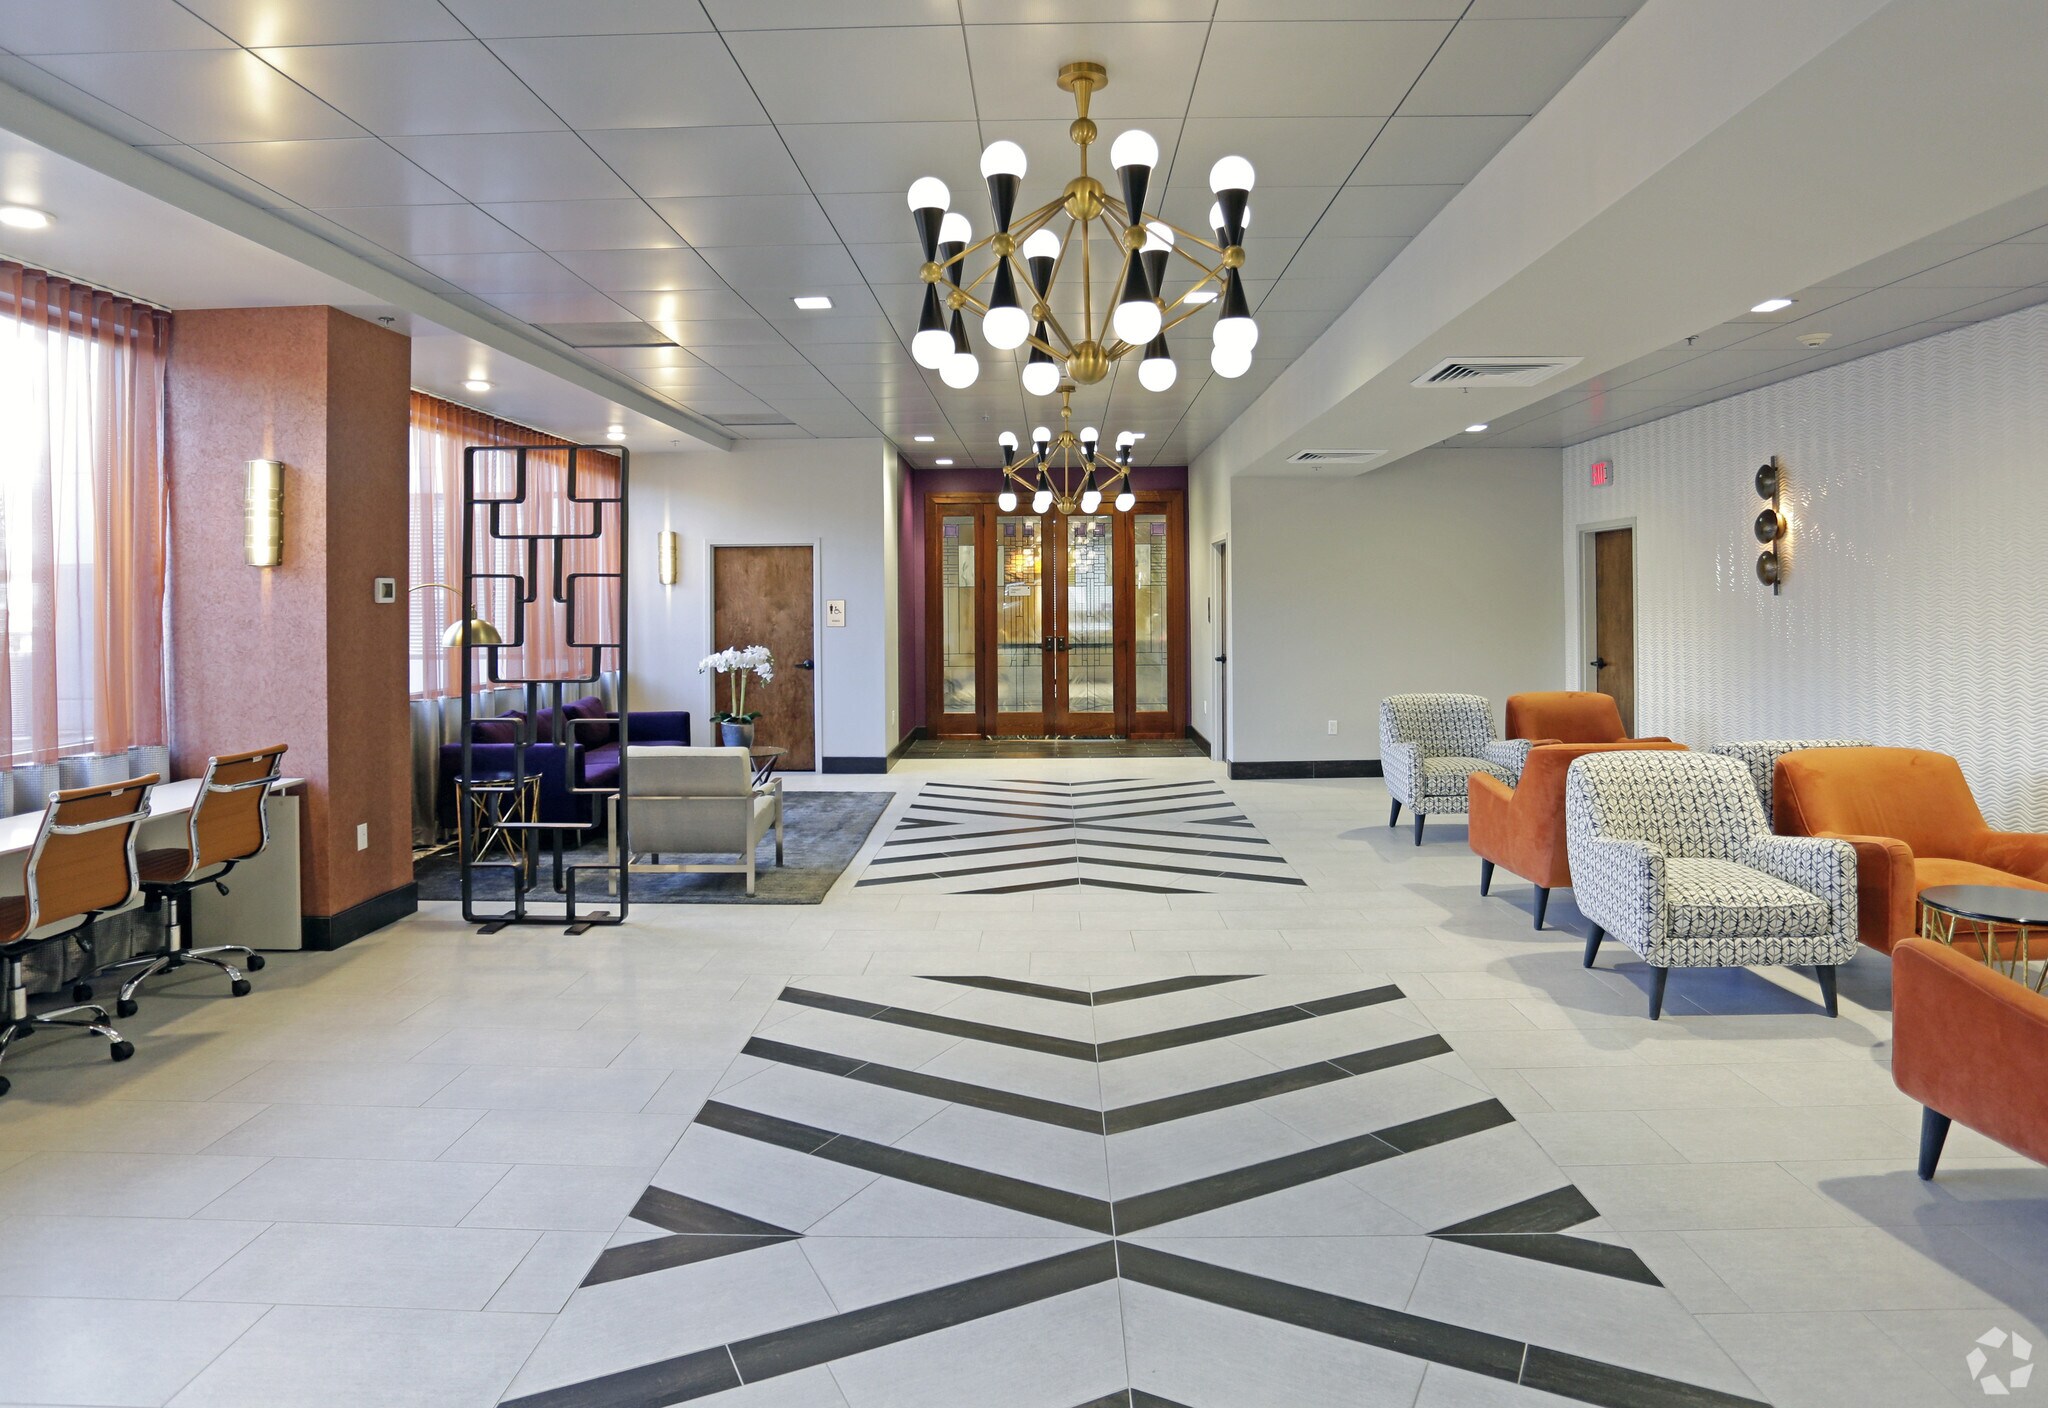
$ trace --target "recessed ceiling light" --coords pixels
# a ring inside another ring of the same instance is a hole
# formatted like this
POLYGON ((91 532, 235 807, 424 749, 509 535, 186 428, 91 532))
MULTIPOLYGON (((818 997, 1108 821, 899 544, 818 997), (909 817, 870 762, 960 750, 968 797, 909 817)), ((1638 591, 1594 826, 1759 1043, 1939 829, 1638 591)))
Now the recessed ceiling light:
POLYGON ((1219 296, 1218 291, 1211 289, 1192 290, 1184 296, 1184 301, 1190 304, 1203 304, 1214 302, 1219 296))
POLYGON ((934 464, 941 467, 951 467, 954 463, 953 458, 938 458, 934 460, 934 464))
POLYGON ((935 440, 935 436, 927 434, 913 435, 913 440, 917 443, 933 443, 935 440))
POLYGON ((1787 297, 1774 297, 1767 299, 1752 307, 1751 312, 1761 314, 1765 314, 1780 311, 1793 305, 1797 301, 1787 297))
POLYGON ((1481 422, 1468 425, 1465 429, 1465 433, 1472 434, 1480 433, 1485 431, 1489 428, 1488 423, 1481 422))
POLYGON ((46 212, 35 208, 16 205, 0 206, 0 225, 17 229, 44 229, 52 223, 52 217, 46 212))
POLYGON ((607 427, 607 438, 614 440, 622 440, 625 435, 625 430, 622 424, 614 424, 607 427))
POLYGON ((800 295, 793 298, 794 305, 799 309, 809 311, 830 309, 833 305, 830 297, 822 295, 800 295))
POLYGON ((465 390, 478 393, 487 392, 492 389, 492 382, 479 378, 469 378, 463 384, 465 390))

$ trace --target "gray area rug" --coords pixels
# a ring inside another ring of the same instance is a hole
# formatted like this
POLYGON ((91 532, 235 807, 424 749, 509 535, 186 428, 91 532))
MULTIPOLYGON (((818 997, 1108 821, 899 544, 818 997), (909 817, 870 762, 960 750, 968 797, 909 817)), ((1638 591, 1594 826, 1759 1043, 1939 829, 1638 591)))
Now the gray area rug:
MULTIPOLYGON (((633 903, 819 904, 846 868, 886 810, 894 794, 880 791, 848 792, 785 792, 785 865, 776 867, 772 831, 763 841, 757 854, 757 893, 748 897, 743 874, 635 874, 630 881, 630 898, 633 903)), ((458 859, 452 850, 415 862, 415 876, 421 900, 457 900, 461 897, 458 859)), ((485 871, 478 874, 475 893, 479 899, 510 899, 512 877, 503 871, 485 871)), ((578 878, 578 905, 600 901, 606 894, 603 877, 586 875, 578 878)), ((568 855, 569 863, 603 864, 606 858, 602 843, 568 855)), ((663 853, 662 863, 726 863, 732 856, 682 856, 663 853)), ((540 887, 529 899, 553 898, 546 857, 542 858, 540 887)))

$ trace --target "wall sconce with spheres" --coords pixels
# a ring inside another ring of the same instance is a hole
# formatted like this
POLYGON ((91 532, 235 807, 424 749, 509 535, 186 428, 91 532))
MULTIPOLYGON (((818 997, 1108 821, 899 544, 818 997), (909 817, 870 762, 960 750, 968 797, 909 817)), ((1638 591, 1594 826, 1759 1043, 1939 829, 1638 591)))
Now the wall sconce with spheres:
POLYGON ((1783 563, 1778 547, 1787 534, 1788 522, 1780 507, 1781 497, 1784 487, 1784 466, 1781 457, 1774 455, 1769 462, 1759 467, 1754 478, 1757 494, 1768 501, 1768 506, 1759 512, 1754 523, 1755 538, 1765 547, 1757 558, 1756 571, 1759 582, 1770 587, 1774 595, 1780 593, 1783 573, 1783 563))

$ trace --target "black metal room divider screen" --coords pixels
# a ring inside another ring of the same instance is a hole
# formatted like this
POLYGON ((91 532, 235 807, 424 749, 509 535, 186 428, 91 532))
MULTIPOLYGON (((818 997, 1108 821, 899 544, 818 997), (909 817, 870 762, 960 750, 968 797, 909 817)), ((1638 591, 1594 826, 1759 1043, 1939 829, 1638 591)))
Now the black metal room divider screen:
POLYGON ((479 588, 510 605, 510 628, 497 643, 478 643, 464 626, 461 671, 461 770, 456 782, 462 917, 490 934, 508 925, 564 925, 568 933, 623 923, 629 911, 627 590, 629 451, 618 444, 467 447, 464 452, 461 584, 463 621, 477 622, 479 588), (571 720, 564 714, 568 686, 595 686, 608 663, 617 674, 618 773, 615 785, 589 788, 578 775, 578 728, 597 721, 571 720), (478 777, 473 763, 475 691, 484 685, 523 687, 524 714, 517 727, 509 776, 478 777), (528 620, 537 610, 556 614, 569 666, 558 674, 506 668, 527 658, 528 620), (568 818, 543 819, 537 798, 545 780, 528 751, 545 742, 556 745, 546 761, 561 770, 560 791, 576 800, 568 818), (511 908, 499 914, 478 913, 475 880, 486 872, 505 872, 512 880, 511 908), (571 543, 617 541, 616 571, 577 571, 566 559, 571 543), (590 619, 578 620, 579 593, 592 589, 616 593, 611 640, 590 619), (571 859, 582 840, 593 838, 608 815, 615 830, 617 864, 571 859), (578 909, 578 877, 595 875, 616 882, 616 908, 578 909), (579 470, 588 481, 588 455, 617 459, 616 492, 579 493, 579 470), (558 496, 535 484, 536 456, 567 457, 558 496), (491 544, 510 544, 518 571, 491 570, 500 559, 479 563, 480 556, 491 544), (493 839, 502 842, 503 860, 482 859, 479 852, 493 839), (542 882, 540 856, 546 851, 549 890, 534 897, 542 882), (479 493, 480 470, 491 465, 489 493, 479 493), (536 736, 542 711, 551 719, 547 738, 536 736), (510 486, 495 483, 510 458, 510 486), (477 679, 477 654, 484 656, 484 678, 477 679))

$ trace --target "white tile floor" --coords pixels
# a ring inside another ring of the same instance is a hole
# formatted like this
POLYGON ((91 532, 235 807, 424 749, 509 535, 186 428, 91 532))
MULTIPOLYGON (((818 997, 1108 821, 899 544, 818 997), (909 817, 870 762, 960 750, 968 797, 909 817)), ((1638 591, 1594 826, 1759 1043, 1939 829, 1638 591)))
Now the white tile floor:
MULTIPOLYGON (((1643 1020, 1643 968, 1609 946, 1596 972, 1581 968, 1576 912, 1560 893, 1548 932, 1530 930, 1528 889, 1503 874, 1486 900, 1456 821, 1434 823, 1421 849, 1385 826, 1385 791, 1365 782, 1227 782, 1224 790, 1306 886, 1163 895, 1066 888, 992 897, 854 883, 906 808, 902 798, 821 907, 641 906, 628 927, 572 938, 540 928, 479 937, 442 905, 335 954, 276 957, 249 998, 229 1001, 203 979, 160 987, 130 1024, 139 1055, 116 1068, 94 1043, 39 1036, 6 1062, 16 1088, 0 1102, 0 1405, 493 1405, 547 1353, 602 1363, 604 1342, 648 1327, 593 1322, 588 1339, 561 1333, 571 1295, 656 1170, 689 1165, 696 1142, 743 1144, 758 1178, 704 1161, 740 1191, 779 1188, 782 1224, 817 1221, 868 1184, 851 1169, 840 1197, 775 1176, 797 1153, 688 1125, 709 1091, 748 1084, 797 1121, 819 1096, 737 1051, 793 979, 972 972, 1077 986, 1197 973, 1298 974, 1304 995, 1339 978, 1394 981, 1517 1125, 1351 1174, 1345 1185, 1402 1208, 1452 1202, 1471 1161, 1560 1165, 1618 1240, 1635 1249, 1712 1341, 1691 1346, 1704 1382, 1724 1355, 1755 1396, 1786 1408, 1982 1402, 1964 1361, 1980 1334, 1999 1327, 2048 1347, 2048 1171, 1958 1127, 1933 1185, 1913 1177, 1919 1111, 1889 1084, 1889 972, 1867 951, 1843 972, 1841 1019, 1822 1018, 1808 974, 1678 973, 1661 1023, 1643 1020)), ((1335 1355, 1313 1334, 1124 1281, 954 1329, 946 1356, 882 1350, 780 1377, 713 1401, 809 1405, 983 1401, 1074 1408, 1119 1347, 1095 1339, 1120 1314, 1127 1353, 1203 1361, 1208 1376, 1155 1390, 1199 1408, 1332 1402, 1425 1405, 1510 1403, 1511 1385, 1349 1342, 1335 1355), (954 1398, 921 1378, 947 1363, 980 1364, 1006 1396, 954 1398), (1066 1345, 1074 1381, 1033 1383, 1023 1344, 1066 1345)), ((806 1008, 763 1033, 824 1046, 858 1035, 876 1056, 950 1078, 1066 1100, 1075 1077, 1015 1053, 806 1008)), ((1371 1277, 1404 1279, 1410 1310, 1449 1319, 1483 1301, 1523 1335, 1579 1333, 1508 1272, 1437 1244, 1415 1274, 1332 1258, 1325 1284, 1336 1294, 1380 1294, 1371 1277)), ((1172 1064, 1139 1057, 1100 1068, 1122 1104, 1287 1063, 1302 1033, 1279 1028, 1232 1038, 1172 1064)), ((791 787, 874 785, 906 795, 926 780, 1216 779, 1202 762, 911 762, 884 779, 790 779, 791 787)), ((955 1105, 904 1145, 940 1159, 977 1147, 984 1166, 1087 1193, 1086 1170, 1053 1138, 1018 1146, 955 1105)), ((848 1203, 819 1275, 819 1306, 890 1295, 903 1246, 859 1241, 906 1210, 848 1203)), ((1215 1141, 1275 1154, 1319 1139, 1345 1117, 1329 1096, 1294 1101, 1215 1141)), ((676 1313, 749 1319, 748 1291, 790 1246, 707 1263, 738 1279, 729 1295, 676 1313)), ((947 1246, 962 1275, 1046 1255, 1042 1220, 1015 1213, 1026 1247, 947 1246)), ((877 1102, 860 1107, 878 1140, 912 1114, 877 1102)), ((1172 1125, 1119 1158, 1171 1158, 1172 1125)), ((1258 1275, 1261 1239, 1245 1231, 1238 1268, 1258 1275)))

